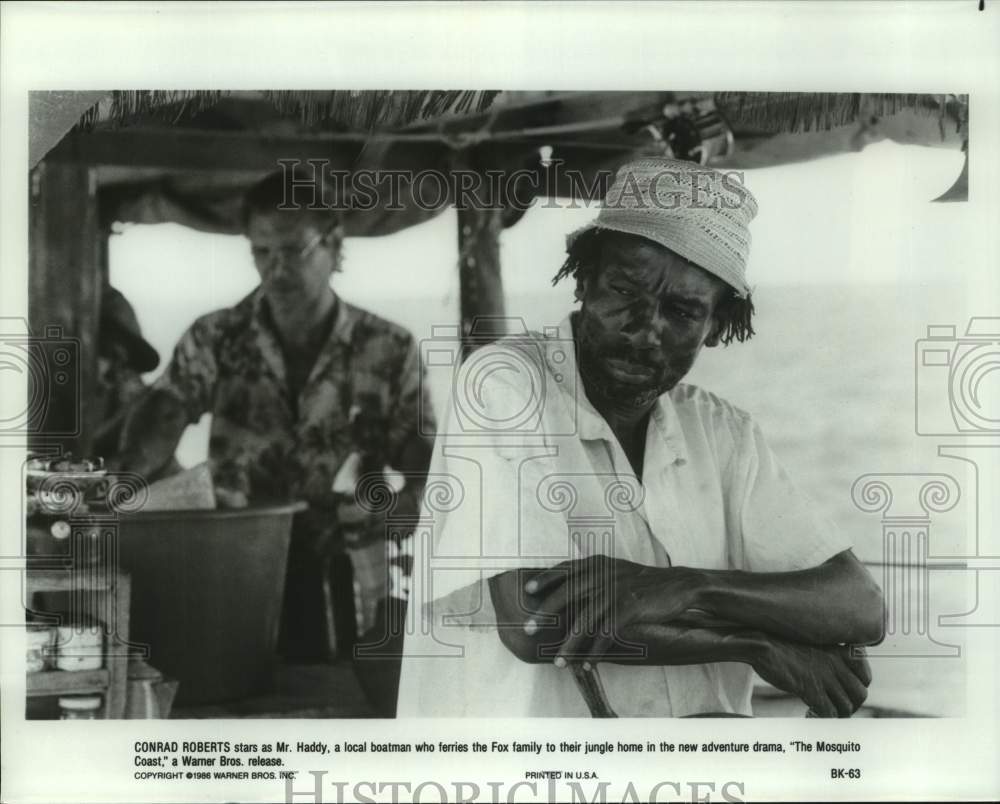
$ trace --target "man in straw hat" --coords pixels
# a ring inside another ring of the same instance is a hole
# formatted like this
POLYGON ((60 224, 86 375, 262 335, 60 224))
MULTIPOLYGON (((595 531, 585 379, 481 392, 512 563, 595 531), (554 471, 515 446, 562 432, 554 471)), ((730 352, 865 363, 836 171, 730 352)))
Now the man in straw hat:
POLYGON ((410 609, 423 615, 408 631, 399 701, 400 715, 485 716, 639 716, 750 715, 753 672, 800 698, 819 716, 851 716, 866 698, 871 671, 857 646, 882 638, 882 593, 851 551, 851 541, 821 520, 793 486, 751 416, 709 392, 681 382, 703 348, 751 338, 753 306, 745 273, 756 201, 738 177, 667 159, 643 159, 621 168, 596 220, 568 237, 568 257, 555 279, 573 278, 579 307, 553 332, 504 339, 475 353, 456 380, 456 398, 436 443, 430 476, 449 479, 454 492, 447 507, 425 498, 426 519, 433 520, 433 537, 417 547, 410 609), (469 412, 479 405, 478 426, 469 425, 469 412), (535 418, 522 413, 538 402, 535 418))

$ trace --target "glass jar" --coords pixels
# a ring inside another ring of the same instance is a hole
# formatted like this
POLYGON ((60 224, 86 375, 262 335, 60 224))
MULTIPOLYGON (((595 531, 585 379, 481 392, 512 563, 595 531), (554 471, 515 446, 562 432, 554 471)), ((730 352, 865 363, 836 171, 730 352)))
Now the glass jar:
POLYGON ((60 626, 56 629, 55 666, 58 670, 71 671, 96 670, 103 666, 103 636, 97 623, 87 621, 65 626, 60 626))
POLYGON ((54 629, 45 626, 29 625, 27 631, 26 668, 27 672, 40 672, 46 669, 49 665, 55 633, 54 629))
POLYGON ((78 696, 65 696, 58 699, 61 720, 95 720, 99 718, 103 698, 99 695, 80 695, 78 696))

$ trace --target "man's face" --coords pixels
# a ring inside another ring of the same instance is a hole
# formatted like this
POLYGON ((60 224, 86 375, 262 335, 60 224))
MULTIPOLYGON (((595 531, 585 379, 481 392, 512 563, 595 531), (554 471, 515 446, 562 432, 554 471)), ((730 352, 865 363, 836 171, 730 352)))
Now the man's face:
POLYGON ((247 230, 255 265, 260 276, 264 294, 279 302, 318 298, 328 285, 336 264, 336 246, 331 244, 330 229, 324 229, 321 221, 314 217, 290 211, 266 213, 251 214, 247 230))
POLYGON ((660 245, 636 236, 612 233, 602 236, 597 266, 590 278, 578 281, 577 297, 582 303, 578 324, 581 369, 586 380, 604 396, 640 407, 673 387, 689 372, 702 346, 718 344, 719 329, 713 313, 726 288, 724 283, 660 245))
POLYGON ((110 340, 110 338, 101 338, 98 345, 99 350, 97 361, 97 378, 99 387, 113 387, 120 381, 120 377, 125 373, 131 371, 129 356, 127 349, 122 343, 110 340))

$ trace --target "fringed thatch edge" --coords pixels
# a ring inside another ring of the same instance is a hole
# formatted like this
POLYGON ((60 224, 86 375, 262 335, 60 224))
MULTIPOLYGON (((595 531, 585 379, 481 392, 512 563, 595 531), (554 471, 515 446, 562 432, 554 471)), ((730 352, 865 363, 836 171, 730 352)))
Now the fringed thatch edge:
POLYGON ((716 103, 731 124, 773 133, 792 133, 827 130, 852 123, 864 118, 890 116, 905 110, 939 116, 943 126, 948 119, 952 120, 960 131, 968 116, 968 96, 955 94, 845 93, 722 92, 715 95, 716 103))
MULTIPOLYGON (((393 128, 450 114, 480 113, 487 110, 501 91, 495 90, 342 90, 320 91, 290 90, 263 90, 260 94, 269 100, 281 114, 296 118, 306 125, 330 123, 337 127, 372 131, 381 128, 393 128)), ((114 127, 126 126, 148 116, 170 122, 193 116, 213 106, 226 96, 234 95, 235 91, 191 90, 120 90, 109 93, 109 97, 87 110, 80 119, 78 128, 90 131, 99 123, 107 122, 114 127)))

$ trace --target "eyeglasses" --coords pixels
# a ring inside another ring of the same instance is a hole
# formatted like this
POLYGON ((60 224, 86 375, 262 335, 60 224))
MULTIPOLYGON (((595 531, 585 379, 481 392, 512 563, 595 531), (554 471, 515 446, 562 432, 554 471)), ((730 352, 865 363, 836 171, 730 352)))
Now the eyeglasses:
POLYGON ((273 248, 262 246, 252 246, 251 251, 254 261, 260 264, 272 264, 276 256, 280 258, 282 264, 302 264, 316 249, 320 244, 334 233, 338 226, 334 225, 322 233, 314 236, 303 247, 287 246, 273 248))

